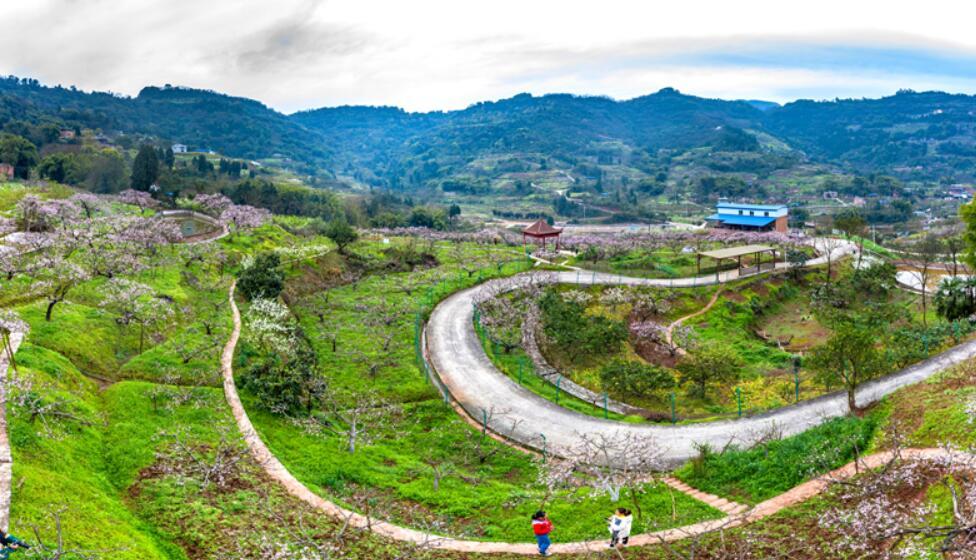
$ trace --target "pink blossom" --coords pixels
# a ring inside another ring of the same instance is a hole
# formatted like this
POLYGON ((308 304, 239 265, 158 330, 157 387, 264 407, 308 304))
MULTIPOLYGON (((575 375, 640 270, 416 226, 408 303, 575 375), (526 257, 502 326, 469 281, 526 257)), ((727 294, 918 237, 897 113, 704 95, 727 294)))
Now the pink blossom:
POLYGON ((224 210, 220 215, 220 221, 227 225, 231 225, 237 230, 254 228, 259 227, 271 219, 271 214, 268 210, 246 205, 231 205, 224 210))

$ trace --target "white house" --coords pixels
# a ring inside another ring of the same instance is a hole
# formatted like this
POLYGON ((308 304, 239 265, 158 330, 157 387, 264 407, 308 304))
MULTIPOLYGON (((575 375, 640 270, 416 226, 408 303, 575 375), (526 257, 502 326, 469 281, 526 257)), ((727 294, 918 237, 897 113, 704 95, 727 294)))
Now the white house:
POLYGON ((187 146, 183 144, 173 144, 171 148, 174 154, 181 153, 186 153, 187 151, 187 146))

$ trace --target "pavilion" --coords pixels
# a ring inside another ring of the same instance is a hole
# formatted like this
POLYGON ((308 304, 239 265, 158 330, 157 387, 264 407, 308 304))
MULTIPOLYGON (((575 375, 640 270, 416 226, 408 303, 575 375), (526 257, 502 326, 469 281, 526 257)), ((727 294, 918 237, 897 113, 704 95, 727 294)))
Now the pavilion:
POLYGON ((555 247, 558 252, 559 246, 559 236, 564 229, 554 227, 550 225, 543 219, 539 219, 528 227, 522 230, 523 240, 523 248, 526 244, 526 238, 541 239, 544 252, 546 249, 546 240, 549 238, 555 238, 555 247))
POLYGON ((747 246, 734 247, 697 252, 697 270, 700 275, 702 257, 714 259, 716 263, 716 276, 718 276, 722 261, 733 259, 737 260, 739 277, 760 272, 764 270, 771 270, 775 268, 776 258, 776 250, 772 247, 765 245, 745 245, 747 246), (754 265, 744 268, 742 264, 742 256, 755 255, 754 265), (762 255, 768 253, 772 255, 772 261, 762 262, 762 255))

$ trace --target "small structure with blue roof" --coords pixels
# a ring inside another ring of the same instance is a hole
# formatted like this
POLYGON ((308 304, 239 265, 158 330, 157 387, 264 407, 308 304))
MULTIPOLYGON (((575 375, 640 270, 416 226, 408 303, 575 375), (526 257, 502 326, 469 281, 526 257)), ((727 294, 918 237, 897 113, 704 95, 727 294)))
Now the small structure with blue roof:
POLYGON ((725 202, 720 200, 716 206, 716 212, 705 219, 714 227, 739 230, 788 232, 788 207, 784 205, 765 205, 725 202))

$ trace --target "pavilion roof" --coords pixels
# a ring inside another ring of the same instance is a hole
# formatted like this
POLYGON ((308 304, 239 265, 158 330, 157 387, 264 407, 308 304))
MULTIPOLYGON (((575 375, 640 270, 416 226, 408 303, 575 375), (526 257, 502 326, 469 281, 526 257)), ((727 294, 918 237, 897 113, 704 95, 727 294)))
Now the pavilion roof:
POLYGON ((564 231, 560 228, 556 228, 550 225, 543 219, 540 219, 521 231, 522 233, 527 235, 534 236, 555 235, 564 231))
POLYGON ((736 258, 744 255, 774 251, 773 247, 766 245, 747 245, 745 246, 733 247, 701 252, 698 255, 715 259, 721 259, 736 258))

